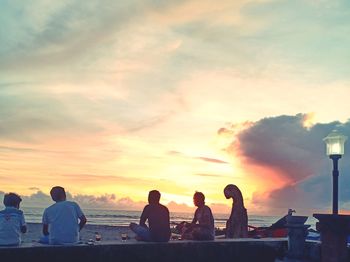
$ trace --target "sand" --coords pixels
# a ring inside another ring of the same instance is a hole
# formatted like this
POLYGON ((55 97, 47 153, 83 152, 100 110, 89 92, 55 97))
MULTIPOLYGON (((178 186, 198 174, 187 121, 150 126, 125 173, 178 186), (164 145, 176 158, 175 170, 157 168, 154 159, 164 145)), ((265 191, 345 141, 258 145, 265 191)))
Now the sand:
MULTIPOLYGON (((84 244, 88 244, 89 240, 94 240, 94 245, 101 244, 130 244, 140 242, 135 239, 135 234, 131 231, 129 227, 125 226, 114 226, 100 225, 96 225, 86 224, 80 233, 80 240, 79 245, 84 244), (101 236, 101 240, 96 242, 95 238, 96 232, 98 232, 101 236), (122 233, 127 235, 127 240, 122 242, 121 235, 122 233)), ((36 223, 27 223, 27 233, 22 234, 22 245, 20 245, 24 247, 33 246, 40 246, 45 244, 39 243, 39 240, 42 236, 42 224, 36 223)), ((172 239, 169 241, 178 241, 177 239, 181 236, 172 232, 172 239)), ((224 235, 221 234, 220 236, 216 236, 216 239, 223 239, 224 235)))
MULTIPOLYGON (((95 240, 95 232, 98 232, 102 238, 100 242, 122 242, 121 237, 121 233, 126 233, 128 237, 127 242, 136 242, 135 238, 135 234, 127 227, 117 226, 95 225, 91 225, 87 224, 80 232, 80 238, 82 243, 87 243, 89 239, 95 240)), ((36 223, 27 223, 27 227, 28 229, 26 234, 22 234, 22 240, 23 244, 27 244, 31 243, 37 245, 39 240, 42 235, 42 224, 36 223)))

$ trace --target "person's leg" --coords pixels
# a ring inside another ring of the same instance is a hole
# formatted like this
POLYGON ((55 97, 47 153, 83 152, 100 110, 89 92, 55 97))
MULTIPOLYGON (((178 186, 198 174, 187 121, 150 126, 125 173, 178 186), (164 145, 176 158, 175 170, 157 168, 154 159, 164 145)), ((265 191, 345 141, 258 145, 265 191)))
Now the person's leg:
POLYGON ((47 235, 45 236, 41 236, 39 240, 39 243, 44 244, 49 244, 49 236, 47 235))
POLYGON ((185 222, 183 225, 182 231, 181 234, 181 239, 186 240, 193 240, 193 231, 195 227, 190 223, 185 222))
POLYGON ((151 237, 149 229, 139 225, 135 223, 131 223, 130 225, 130 229, 141 239, 139 240, 146 241, 151 241, 151 237))
POLYGON ((214 238, 212 234, 209 230, 202 228, 195 228, 195 230, 193 232, 193 239, 196 240, 204 240, 202 241, 210 240, 214 240, 214 238))

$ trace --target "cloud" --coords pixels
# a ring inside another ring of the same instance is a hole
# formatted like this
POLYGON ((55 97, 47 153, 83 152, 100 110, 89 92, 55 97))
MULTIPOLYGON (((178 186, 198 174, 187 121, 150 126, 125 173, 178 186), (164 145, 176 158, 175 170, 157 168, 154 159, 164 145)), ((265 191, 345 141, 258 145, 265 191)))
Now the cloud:
POLYGON ((215 213, 220 214, 230 214, 231 212, 231 207, 225 204, 213 203, 212 203, 209 205, 214 215, 215 218, 215 213))
POLYGON ((40 191, 40 188, 36 187, 31 187, 27 189, 35 191, 40 191))
POLYGON ((168 209, 169 207, 170 212, 189 212, 187 213, 193 212, 194 208, 192 207, 187 206, 189 205, 184 204, 180 204, 173 201, 170 201, 167 205, 168 209))
POLYGON ((222 175, 216 174, 210 174, 199 173, 195 174, 196 176, 207 177, 222 177, 222 175))
POLYGON ((228 164, 228 162, 217 159, 205 157, 196 157, 196 159, 198 159, 208 162, 222 164, 228 164))
POLYGON ((170 155, 176 156, 180 156, 183 154, 181 152, 174 150, 170 150, 172 151, 168 151, 167 154, 170 155))
MULTIPOLYGON (((130 197, 119 198, 119 200, 115 194, 105 194, 94 196, 96 195, 82 194, 73 195, 68 191, 66 192, 67 200, 75 201, 83 208, 104 208, 108 209, 129 210, 142 210, 146 203, 141 201, 133 201, 130 197)), ((21 206, 28 207, 48 207, 54 203, 50 195, 47 194, 38 189, 35 193, 28 195, 21 196, 22 199, 21 206)), ((4 192, 0 191, 0 198, 3 199, 4 192)), ((38 188, 32 188, 29 190, 35 190, 38 188)))
POLYGON ((303 114, 293 116, 282 116, 266 118, 256 122, 254 126, 241 132, 238 136, 238 140, 237 144, 232 146, 238 146, 239 142, 239 149, 241 156, 245 157, 247 161, 254 164, 267 166, 277 170, 292 182, 295 182, 307 177, 315 174, 314 172, 324 156, 319 152, 324 152, 324 145, 320 141, 339 123, 335 123, 330 125, 317 125, 308 130, 303 125, 303 114))
POLYGON ((122 198, 118 199, 117 198, 115 194, 104 194, 99 196, 79 194, 73 196, 71 200, 75 201, 84 208, 104 208, 114 210, 112 209, 125 210, 142 210, 146 203, 141 201, 133 201, 131 198, 127 197, 122 198))
MULTIPOLYGON (((118 198, 115 194, 111 193, 112 194, 106 193, 101 195, 81 194, 72 195, 70 192, 66 192, 67 200, 74 201, 80 205, 82 209, 97 209, 101 208, 109 210, 132 210, 141 211, 148 203, 145 201, 136 201, 129 197, 118 198)), ((50 196, 39 190, 32 194, 25 196, 21 196, 22 199, 21 206, 26 207, 37 207, 46 208, 54 203, 50 196)), ((166 204, 170 212, 183 212, 194 213, 195 207, 182 203, 178 203, 174 201, 170 201, 170 202, 166 204)), ((211 203, 210 206, 214 212, 219 213, 228 213, 230 208, 226 205, 214 203, 211 203)), ((3 199, 4 192, 0 191, 0 199, 3 199)))
MULTIPOLYGON (((147 203, 148 202, 142 201, 135 201, 129 197, 125 197, 119 198, 114 194, 110 194, 106 193, 101 195, 81 194, 73 195, 69 192, 66 192, 67 200, 74 201, 76 202, 83 208, 91 209, 102 208, 110 210, 142 210, 147 203)), ((50 196, 39 190, 34 193, 27 196, 21 196, 22 199, 21 206, 28 207, 40 207, 44 208, 49 206, 54 203, 50 196)), ((179 204, 173 201, 167 204, 167 205, 171 212, 192 212, 194 207, 190 207, 185 204, 179 204)), ((3 199, 4 192, 0 191, 0 198, 3 199)))
MULTIPOLYGON (((21 204, 22 206, 37 207, 45 207, 50 205, 53 203, 50 195, 48 195, 39 190, 38 191, 28 196, 21 196, 22 200, 21 204)), ((69 193, 70 192, 67 192, 67 196, 70 196, 69 193)))
POLYGON ((189 156, 186 154, 175 150, 172 150, 167 152, 167 154, 171 156, 180 157, 188 158, 192 159, 196 159, 207 162, 219 164, 229 164, 228 162, 218 159, 214 158, 198 156, 189 156))
MULTIPOLYGON (((155 173, 182 178, 191 174, 217 174, 219 167, 226 172, 229 166, 216 153, 212 154, 205 143, 219 123, 225 123, 230 115, 233 122, 246 122, 242 125, 226 126, 218 131, 219 136, 229 139, 233 136, 238 138, 226 151, 235 156, 248 179, 247 187, 257 187, 259 192, 278 190, 270 196, 276 198, 285 191, 302 193, 311 188, 320 189, 326 180, 317 175, 321 164, 325 169, 330 165, 314 154, 323 148, 317 142, 323 135, 325 126, 321 126, 318 134, 315 126, 306 128, 298 123, 305 117, 281 116, 257 120, 263 117, 284 114, 294 115, 298 112, 316 112, 322 121, 336 118, 344 120, 348 118, 349 72, 348 47, 350 43, 347 6, 343 3, 321 5, 311 1, 286 1, 224 0, 217 3, 209 0, 135 1, 91 1, 83 5, 78 0, 53 2, 42 0, 33 0, 28 5, 9 0, 2 3, 0 11, 0 80, 0 155, 2 162, 0 177, 6 189, 21 185, 27 189, 31 184, 44 189, 54 181, 69 181, 80 192, 79 180, 86 182, 87 192, 102 192, 110 179, 114 185, 121 181, 127 185, 154 184, 155 173), (144 180, 113 178, 118 169, 118 174, 146 175, 144 180), (178 170, 170 172, 165 166, 172 161, 181 161, 178 170), (172 158, 160 155, 173 147, 179 151, 171 151, 172 158), (276 179, 268 185, 266 177, 276 179), (86 178, 91 173, 102 176, 86 178), (280 128, 284 135, 269 126, 280 128), (156 155, 157 163, 148 160, 156 155), (185 155, 180 152, 193 152, 185 155)), ((174 187, 170 190, 185 193, 187 185, 174 187)), ((196 176, 204 184, 209 180, 196 176)), ((341 184, 343 194, 348 190, 341 184)), ((270 195, 260 194, 266 200, 270 195)))
MULTIPOLYGON (((142 42, 135 44, 133 40, 138 37, 139 29, 144 24, 148 25, 150 19, 155 28, 159 26, 159 20, 151 17, 170 13, 187 1, 180 0, 163 2, 148 0, 142 2, 136 1, 114 1, 106 0, 102 3, 98 1, 91 1, 84 5, 77 1, 63 1, 59 3, 48 3, 38 0, 28 5, 22 5, 12 2, 7 3, 0 11, 1 22, 5 25, 6 31, 0 31, 2 42, 0 53, 3 58, 0 64, 2 71, 15 69, 22 71, 37 71, 41 68, 49 69, 60 68, 59 73, 51 72, 62 76, 62 72, 69 73, 70 69, 64 67, 67 65, 78 70, 94 68, 93 64, 86 66, 85 62, 100 62, 102 57, 118 55, 119 61, 134 63, 133 55, 127 52, 125 54, 113 51, 117 47, 127 47, 136 53, 142 46, 142 42), (124 39, 130 26, 134 32, 129 41, 124 39), (17 13, 21 13, 20 18, 17 13), (20 58, 21 63, 17 63, 20 58)), ((178 40, 169 44, 167 41, 161 49, 168 52, 180 45, 178 40)), ((152 42, 146 42, 147 46, 153 47, 152 42)), ((198 10, 205 9, 209 11, 208 7, 203 7, 198 10)), ((197 3, 193 0, 188 2, 197 3)))
MULTIPOLYGON (((312 209, 314 210, 329 209, 331 196, 331 162, 325 155, 325 146, 322 140, 329 133, 334 129, 336 129, 345 134, 350 134, 350 121, 343 123, 338 122, 324 123, 318 123, 310 127, 304 127, 304 121, 307 117, 304 113, 293 116, 289 116, 285 115, 261 119, 249 127, 239 132, 236 138, 227 150, 229 152, 234 152, 243 162, 246 172, 249 172, 250 168, 258 167, 273 171, 284 183, 277 188, 272 187, 275 182, 275 177, 271 176, 269 172, 262 174, 249 174, 249 176, 265 180, 264 189, 257 190, 253 196, 252 203, 256 207, 261 207, 265 206, 267 210, 281 210, 290 207, 297 208, 304 211, 312 209)), ((345 186, 350 180, 346 175, 340 175, 340 205, 345 205, 350 194, 350 190, 345 186)), ((346 174, 350 172, 349 155, 345 155, 340 161, 341 169, 340 173, 346 174)))
POLYGON ((7 139, 17 141, 27 141, 31 142, 42 139, 49 136, 56 135, 64 136, 71 133, 83 135, 97 133, 103 130, 102 126, 91 120, 81 117, 78 111, 73 111, 67 106, 69 102, 77 102, 88 105, 88 101, 82 97, 65 97, 66 101, 64 102, 48 92, 42 92, 38 94, 36 91, 28 89, 24 90, 17 88, 13 88, 7 87, 1 92, 0 97, 1 104, 0 109, 0 116, 2 120, 0 127, 0 139, 7 139))

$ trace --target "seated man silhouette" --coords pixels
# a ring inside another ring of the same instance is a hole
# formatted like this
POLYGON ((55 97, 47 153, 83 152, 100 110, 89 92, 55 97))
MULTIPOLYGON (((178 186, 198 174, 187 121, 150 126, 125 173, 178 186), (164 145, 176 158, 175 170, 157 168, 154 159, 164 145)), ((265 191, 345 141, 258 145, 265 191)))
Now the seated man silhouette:
POLYGON ((56 186, 51 189, 50 194, 52 198, 56 203, 45 209, 42 220, 43 224, 43 232, 44 236, 48 236, 48 240, 49 244, 57 245, 66 244, 73 244, 79 242, 79 233, 87 221, 85 216, 77 203, 70 201, 66 201, 66 194, 64 188, 59 186, 56 186))
POLYGON ((199 240, 214 240, 215 236, 214 219, 211 210, 205 203, 205 195, 201 192, 195 192, 193 199, 194 203, 197 208, 195 212, 194 217, 191 223, 183 222, 178 227, 182 234, 182 239, 199 240))
POLYGON ((142 241, 157 242, 165 242, 169 241, 171 235, 170 226, 170 221, 169 212, 168 208, 163 205, 159 203, 161 195, 159 191, 155 190, 149 191, 148 200, 149 204, 145 206, 141 215, 140 220, 140 224, 132 223, 130 225, 130 229, 137 235, 137 239, 142 241), (146 221, 148 221, 148 226, 146 225, 146 221))
POLYGON ((3 204, 4 202, 5 209, 0 211, 0 245, 12 246, 16 246, 21 244, 21 233, 25 233, 27 229, 23 213, 21 210, 19 210, 20 203, 22 200, 19 195, 13 193, 9 193, 4 195, 3 204))

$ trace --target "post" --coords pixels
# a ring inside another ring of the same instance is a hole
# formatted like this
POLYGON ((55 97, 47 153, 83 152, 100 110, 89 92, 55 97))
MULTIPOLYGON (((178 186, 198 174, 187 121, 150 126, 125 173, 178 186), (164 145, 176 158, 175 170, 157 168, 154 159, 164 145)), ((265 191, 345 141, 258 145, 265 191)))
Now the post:
POLYGON ((338 161, 341 157, 341 155, 330 155, 330 157, 333 161, 333 173, 332 171, 333 177, 333 214, 338 214, 338 180, 339 174, 338 165, 338 161))
POLYGON ((321 262, 348 262, 347 253, 347 237, 350 232, 350 216, 346 215, 330 214, 313 214, 314 217, 320 221, 316 223, 316 228, 321 234, 321 262))
POLYGON ((299 262, 304 261, 305 245, 305 240, 308 233, 307 229, 311 226, 309 225, 304 225, 304 224, 307 219, 307 217, 301 216, 291 216, 291 215, 286 218, 287 222, 286 226, 288 229, 288 250, 287 255, 285 259, 286 262, 299 262))

